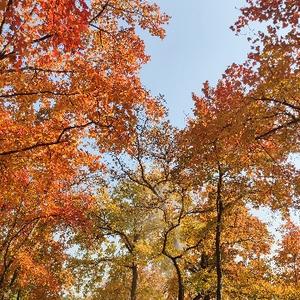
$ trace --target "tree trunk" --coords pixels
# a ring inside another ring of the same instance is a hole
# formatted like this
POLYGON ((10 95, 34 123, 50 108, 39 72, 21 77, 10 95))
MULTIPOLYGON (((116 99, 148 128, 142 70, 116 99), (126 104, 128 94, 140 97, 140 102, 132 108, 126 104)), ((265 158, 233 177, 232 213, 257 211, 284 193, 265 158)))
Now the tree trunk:
POLYGON ((177 277, 178 289, 178 300, 184 300, 184 288, 183 281, 180 268, 177 262, 176 258, 172 258, 172 261, 174 266, 176 270, 177 277))
POLYGON ((136 300, 137 289, 138 279, 138 272, 137 265, 133 264, 131 268, 132 274, 131 288, 130 297, 131 300, 136 300))
POLYGON ((221 232, 223 207, 222 196, 221 197, 222 189, 222 177, 223 175, 219 167, 219 174, 217 190, 216 202, 217 214, 216 234, 215 237, 215 244, 216 250, 215 248, 216 264, 217 281, 216 296, 216 300, 221 300, 222 298, 222 268, 221 247, 221 232))

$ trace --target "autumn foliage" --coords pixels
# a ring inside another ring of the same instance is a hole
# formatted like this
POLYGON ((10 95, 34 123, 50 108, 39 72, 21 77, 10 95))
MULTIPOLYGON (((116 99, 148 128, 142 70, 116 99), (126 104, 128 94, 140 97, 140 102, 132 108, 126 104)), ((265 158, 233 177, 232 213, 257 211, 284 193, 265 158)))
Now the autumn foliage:
POLYGON ((168 122, 166 109, 161 98, 153 96, 141 83, 139 70, 149 59, 139 33, 141 29, 163 39, 168 18, 153 1, 139 0, 60 0, 0 0, 0 9, 0 299, 129 299, 133 300, 160 299, 218 299, 300 299, 300 231, 298 217, 300 188, 299 171, 291 159, 300 152, 300 128, 299 24, 300 6, 298 0, 247 0, 238 19, 231 29, 237 34, 245 33, 252 48, 244 64, 231 64, 214 87, 205 81, 201 94, 193 94, 194 110, 184 129, 176 129, 168 122), (275 235, 264 220, 256 215, 263 208, 279 217, 283 225, 275 235), (248 33, 248 26, 255 28, 248 33))

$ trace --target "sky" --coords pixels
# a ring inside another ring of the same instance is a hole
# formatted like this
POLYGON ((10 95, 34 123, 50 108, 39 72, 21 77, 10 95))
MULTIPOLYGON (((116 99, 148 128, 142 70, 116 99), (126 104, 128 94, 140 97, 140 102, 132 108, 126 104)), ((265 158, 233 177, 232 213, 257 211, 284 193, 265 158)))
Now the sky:
POLYGON ((213 83, 217 81, 228 66, 235 62, 242 62, 246 57, 249 47, 245 37, 236 35, 229 28, 235 21, 239 13, 238 9, 246 2, 242 0, 209 0, 204 1, 196 0, 175 1, 169 0, 155 0, 164 12, 172 17, 166 28, 167 34, 164 40, 152 37, 147 34, 143 34, 147 53, 151 55, 151 61, 143 67, 141 75, 144 86, 151 91, 153 95, 164 94, 170 113, 170 119, 174 126, 184 127, 185 117, 191 112, 193 104, 191 97, 192 92, 200 93, 204 81, 208 80, 213 83))

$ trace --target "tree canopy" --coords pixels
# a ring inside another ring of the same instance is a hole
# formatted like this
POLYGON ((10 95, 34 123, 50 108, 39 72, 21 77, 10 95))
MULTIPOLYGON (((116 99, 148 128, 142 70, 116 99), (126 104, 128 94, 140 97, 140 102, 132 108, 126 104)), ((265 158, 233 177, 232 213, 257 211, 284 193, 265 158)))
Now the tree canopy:
POLYGON ((69 299, 193 300, 228 299, 300 299, 300 227, 293 215, 299 208, 300 181, 299 171, 290 158, 300 153, 300 109, 299 34, 300 6, 298 0, 247 0, 231 29, 237 34, 246 34, 252 49, 243 64, 234 63, 226 69, 216 85, 204 82, 202 92, 193 94, 194 110, 183 129, 175 128, 168 120, 168 113, 162 97, 155 97, 141 83, 140 70, 149 60, 140 31, 144 30, 163 40, 169 18, 153 1, 139 0, 1 0, 0 6, 0 300, 69 299), (266 208, 280 216, 283 224, 275 236, 266 221, 256 216, 253 210, 266 208), (247 27, 260 23, 249 31, 247 27))

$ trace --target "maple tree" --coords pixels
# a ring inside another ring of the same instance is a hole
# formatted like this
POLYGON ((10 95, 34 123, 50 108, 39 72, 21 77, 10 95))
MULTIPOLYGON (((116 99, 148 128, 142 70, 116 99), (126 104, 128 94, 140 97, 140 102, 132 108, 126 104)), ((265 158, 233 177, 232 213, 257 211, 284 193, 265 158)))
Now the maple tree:
POLYGON ((237 189, 241 191, 249 204, 269 206, 273 209, 279 209, 289 215, 289 208, 297 207, 298 172, 293 165, 288 162, 291 154, 299 152, 299 104, 299 67, 297 63, 299 56, 299 39, 296 28, 299 21, 299 5, 294 1, 271 1, 267 3, 260 1, 247 1, 248 6, 241 9, 242 15, 232 28, 238 32, 251 21, 267 22, 266 31, 261 30, 253 37, 248 37, 253 46, 248 60, 242 65, 234 64, 228 68, 216 87, 212 87, 206 82, 203 89, 203 96, 193 96, 195 103, 195 117, 190 122, 182 138, 186 154, 182 159, 183 163, 188 163, 190 169, 200 182, 213 174, 217 174, 215 193, 217 216, 215 243, 217 285, 216 290, 216 299, 222 299, 223 295, 222 288, 222 260, 221 253, 223 213, 226 202, 222 193, 228 183, 233 187, 237 181, 237 189))
POLYGON ((162 110, 159 103, 142 86, 139 79, 139 69, 149 58, 144 52, 143 42, 136 33, 136 26, 140 27, 159 37, 164 37, 163 25, 169 18, 160 13, 158 7, 145 1, 27 1, 9 0, 1 1, 0 32, 0 64, 1 74, 0 131, 1 205, 1 268, 1 298, 6 299, 13 297, 28 299, 56 299, 69 280, 63 265, 66 256, 62 244, 55 240, 56 231, 72 227, 86 226, 84 214, 93 201, 92 193, 88 188, 92 173, 100 169, 99 156, 88 150, 86 144, 91 141, 101 153, 113 146, 117 149, 130 144, 130 129, 135 120, 135 105, 144 106, 152 117, 160 115, 162 110), (47 247, 53 248, 52 257, 45 255, 47 247))
POLYGON ((232 79, 225 76, 218 84, 214 90, 205 84, 203 97, 194 96, 195 104, 195 116, 185 130, 180 138, 182 145, 181 164, 186 165, 196 186, 210 183, 211 188, 211 201, 214 201, 217 218, 215 237, 215 248, 217 284, 216 290, 218 299, 222 298, 223 267, 222 250, 222 230, 223 224, 226 220, 226 211, 229 207, 248 203, 255 206, 269 206, 274 210, 278 209, 288 214, 289 208, 297 205, 297 184, 298 172, 293 165, 287 162, 289 151, 284 152, 268 142, 257 139, 257 132, 264 131, 265 124, 261 123, 253 125, 254 113, 258 112, 250 106, 243 90, 238 86, 232 86, 232 79))

